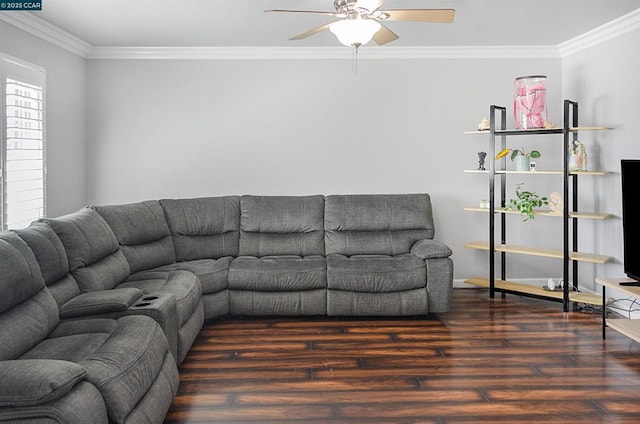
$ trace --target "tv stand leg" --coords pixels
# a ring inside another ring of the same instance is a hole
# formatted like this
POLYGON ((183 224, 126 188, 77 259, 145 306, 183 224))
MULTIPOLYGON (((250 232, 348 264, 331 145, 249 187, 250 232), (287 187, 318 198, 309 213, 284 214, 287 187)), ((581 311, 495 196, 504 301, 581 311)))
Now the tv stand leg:
POLYGON ((606 288, 603 284, 602 289, 602 339, 605 340, 606 338, 606 288))

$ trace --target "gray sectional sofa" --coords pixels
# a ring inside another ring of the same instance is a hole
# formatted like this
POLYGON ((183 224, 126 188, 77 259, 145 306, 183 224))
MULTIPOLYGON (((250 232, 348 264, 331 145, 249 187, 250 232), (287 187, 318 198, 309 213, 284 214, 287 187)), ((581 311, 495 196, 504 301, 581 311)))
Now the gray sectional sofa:
POLYGON ((0 232, 0 421, 29 422, 99 423, 104 422, 161 423, 176 393, 179 382, 178 369, 205 321, 229 315, 411 316, 445 312, 450 308, 453 272, 450 248, 435 240, 431 201, 428 194, 396 195, 234 196, 188 199, 165 199, 121 205, 90 206, 68 215, 38 220, 26 229, 0 232))

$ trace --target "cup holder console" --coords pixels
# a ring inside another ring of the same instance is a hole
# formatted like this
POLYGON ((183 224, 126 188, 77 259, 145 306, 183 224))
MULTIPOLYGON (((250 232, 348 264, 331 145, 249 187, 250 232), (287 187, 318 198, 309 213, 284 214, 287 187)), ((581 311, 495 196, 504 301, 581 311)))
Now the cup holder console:
POLYGON ((138 308, 146 307, 152 305, 153 301, 159 299, 159 296, 155 295, 145 295, 139 299, 133 306, 132 304, 133 307, 138 308))
POLYGON ((147 295, 142 298, 142 301, 148 302, 151 301, 158 299, 160 297, 153 295, 147 295))

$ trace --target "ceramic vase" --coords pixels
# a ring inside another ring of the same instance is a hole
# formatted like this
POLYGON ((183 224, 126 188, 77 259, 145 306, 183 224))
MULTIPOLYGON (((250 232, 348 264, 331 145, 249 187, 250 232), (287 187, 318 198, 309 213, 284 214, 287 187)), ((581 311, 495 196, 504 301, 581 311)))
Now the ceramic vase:
POLYGON ((530 171, 530 156, 519 155, 514 158, 516 171, 530 171))

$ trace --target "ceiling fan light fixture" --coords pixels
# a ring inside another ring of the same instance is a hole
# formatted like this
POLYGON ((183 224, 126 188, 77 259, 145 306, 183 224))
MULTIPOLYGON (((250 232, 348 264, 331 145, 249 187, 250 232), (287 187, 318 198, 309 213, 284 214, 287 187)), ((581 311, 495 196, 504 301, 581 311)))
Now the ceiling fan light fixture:
POLYGON ((365 19, 358 18, 354 19, 347 19, 335 22, 330 25, 329 29, 338 39, 343 45, 348 46, 359 47, 368 43, 373 37, 376 32, 381 29, 381 24, 373 19, 365 19))

